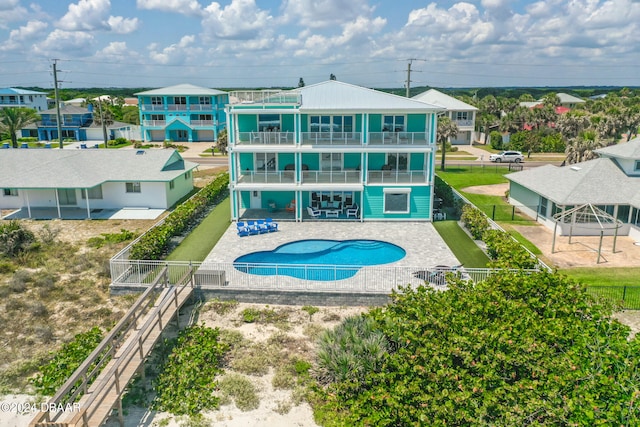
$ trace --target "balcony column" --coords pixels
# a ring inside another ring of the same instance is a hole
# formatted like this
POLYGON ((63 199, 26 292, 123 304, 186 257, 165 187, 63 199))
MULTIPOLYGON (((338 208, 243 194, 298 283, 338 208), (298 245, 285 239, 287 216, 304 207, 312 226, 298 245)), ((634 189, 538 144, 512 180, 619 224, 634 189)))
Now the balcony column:
POLYGON ((366 131, 368 127, 369 114, 365 112, 362 116, 361 143, 363 144, 368 143, 368 135, 366 131))

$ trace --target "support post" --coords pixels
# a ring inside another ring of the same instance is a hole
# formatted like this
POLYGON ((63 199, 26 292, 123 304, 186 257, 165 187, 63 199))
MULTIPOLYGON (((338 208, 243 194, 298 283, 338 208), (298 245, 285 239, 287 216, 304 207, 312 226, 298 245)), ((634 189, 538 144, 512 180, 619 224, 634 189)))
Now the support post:
POLYGON ((619 228, 617 223, 616 221, 616 226, 614 231, 613 248, 613 252, 615 255, 616 251, 616 244, 617 240, 618 228, 619 228))
POLYGON ((122 402, 122 396, 119 396, 118 399, 118 420, 121 427, 125 427, 124 420, 122 402))
POLYGON ((554 226, 552 241, 552 247, 551 252, 552 254, 555 253, 555 249, 556 233, 558 221, 556 219, 554 226))
POLYGON ((598 265, 600 263, 601 253, 603 238, 603 230, 601 230, 600 233, 599 245, 598 250, 598 257, 597 261, 598 265))

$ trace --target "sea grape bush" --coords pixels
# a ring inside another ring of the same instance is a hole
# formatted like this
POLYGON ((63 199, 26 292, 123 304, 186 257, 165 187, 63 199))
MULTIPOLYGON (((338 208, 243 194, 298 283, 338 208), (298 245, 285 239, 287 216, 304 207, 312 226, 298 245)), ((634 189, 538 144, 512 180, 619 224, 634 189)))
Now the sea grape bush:
POLYGON ((447 425, 544 426, 640 425, 640 412, 637 405, 640 386, 639 367, 640 338, 629 339, 629 328, 612 319, 610 308, 602 305, 586 292, 585 288, 565 276, 546 272, 531 274, 504 271, 476 284, 460 281, 452 283, 447 291, 438 291, 425 287, 407 287, 392 295, 392 303, 368 313, 390 344, 382 369, 365 372, 355 388, 351 377, 317 388, 313 399, 315 419, 323 426, 443 426, 447 425))
POLYGON ((219 341, 219 330, 210 328, 203 325, 193 325, 180 332, 176 343, 163 366, 160 374, 155 382, 156 397, 152 405, 155 410, 170 412, 175 415, 186 415, 195 416, 203 411, 217 408, 220 400, 214 393, 217 387, 216 376, 222 373, 220 366, 222 358, 229 347, 219 341))
POLYGON ((22 251, 28 250, 36 240, 35 235, 29 230, 22 226, 20 222, 16 220, 12 220, 5 224, 0 224, 0 256, 4 255, 10 257, 15 255, 22 251))
POLYGON ((31 381, 39 394, 50 396, 54 395, 56 392, 93 351, 103 339, 102 331, 98 327, 94 327, 86 332, 78 334, 69 342, 63 345, 61 349, 55 353, 51 353, 51 358, 48 363, 42 366, 39 371, 40 371, 31 381))
POLYGON ((498 230, 487 230, 483 235, 483 240, 487 247, 487 255, 492 259, 490 266, 496 268, 511 268, 532 269, 537 267, 537 260, 518 242, 511 237, 508 233, 498 230))
POLYGON ((467 228, 475 240, 481 240, 484 232, 490 228, 489 222, 484 214, 478 209, 471 205, 467 204, 462 209, 462 213, 461 220, 466 228, 467 228))
POLYGON ((156 260, 161 259, 168 249, 171 237, 175 236, 180 234, 193 224, 206 208, 212 203, 227 189, 229 182, 229 177, 226 173, 219 176, 190 199, 181 204, 167 217, 163 223, 151 229, 138 240, 131 248, 130 255, 130 259, 149 260, 156 260))

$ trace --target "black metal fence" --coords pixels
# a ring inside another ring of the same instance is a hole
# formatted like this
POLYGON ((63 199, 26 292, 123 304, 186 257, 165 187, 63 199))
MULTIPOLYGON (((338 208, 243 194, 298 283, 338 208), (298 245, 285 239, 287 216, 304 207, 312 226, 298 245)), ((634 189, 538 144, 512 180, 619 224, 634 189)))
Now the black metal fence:
POLYGON ((588 286, 587 291, 592 294, 617 304, 621 309, 638 310, 640 309, 640 286, 599 286, 588 286))

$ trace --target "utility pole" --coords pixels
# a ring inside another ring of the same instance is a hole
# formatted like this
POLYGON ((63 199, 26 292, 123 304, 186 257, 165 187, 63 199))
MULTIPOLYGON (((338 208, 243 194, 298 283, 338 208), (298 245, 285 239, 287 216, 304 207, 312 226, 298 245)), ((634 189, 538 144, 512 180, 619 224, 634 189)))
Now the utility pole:
POLYGON ((108 148, 107 145, 108 145, 107 136, 106 124, 105 124, 103 112, 102 107, 102 101, 100 97, 98 97, 98 102, 100 118, 103 132, 104 148, 108 148))
POLYGON ((411 68, 412 62, 414 59, 415 58, 410 58, 408 61, 407 67, 407 71, 406 90, 406 97, 409 98, 410 96, 410 89, 411 77, 410 79, 411 73, 411 68))
POLYGON ((54 92, 56 107, 57 123, 57 127, 59 142, 59 148, 63 149, 62 129, 60 109, 60 103, 58 87, 57 70, 57 59, 53 59, 53 63, 52 68, 53 66, 54 88, 54 92))

